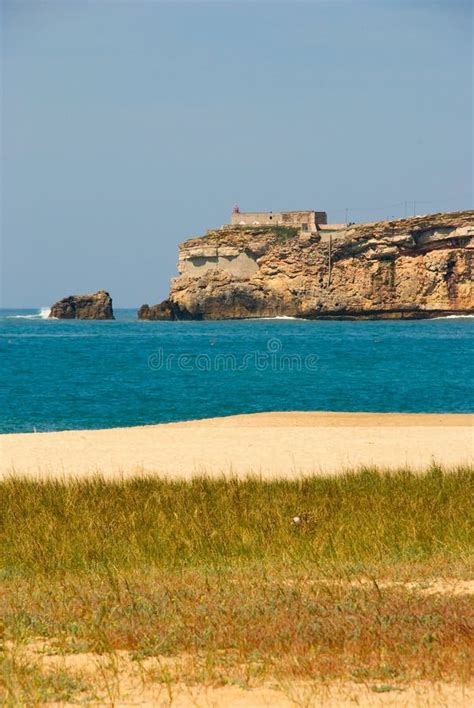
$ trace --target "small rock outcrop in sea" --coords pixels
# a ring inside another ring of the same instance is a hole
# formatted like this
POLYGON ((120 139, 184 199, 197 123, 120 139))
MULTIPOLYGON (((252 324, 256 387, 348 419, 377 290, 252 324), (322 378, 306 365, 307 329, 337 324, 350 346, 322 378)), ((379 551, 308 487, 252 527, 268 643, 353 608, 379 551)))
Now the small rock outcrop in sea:
POLYGON ((94 294, 78 295, 68 296, 57 302, 52 306, 49 316, 50 318, 67 319, 94 320, 110 320, 114 319, 112 303, 112 298, 108 292, 101 290, 94 294))
POLYGON ((474 267, 474 210, 430 215, 366 224, 341 225, 317 224, 314 232, 286 226, 256 225, 230 225, 209 231, 204 236, 186 241, 180 245, 178 268, 180 275, 172 281, 169 297, 159 305, 140 307, 139 319, 213 319, 288 316, 314 319, 329 318, 389 318, 408 319, 474 313, 473 271, 474 267))

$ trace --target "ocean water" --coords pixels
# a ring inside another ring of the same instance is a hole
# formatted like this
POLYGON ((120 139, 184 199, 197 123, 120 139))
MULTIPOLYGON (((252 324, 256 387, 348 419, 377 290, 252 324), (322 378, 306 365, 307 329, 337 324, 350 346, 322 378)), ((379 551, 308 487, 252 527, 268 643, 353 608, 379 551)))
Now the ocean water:
POLYGON ((474 378, 473 374, 474 318, 451 318, 417 321, 325 321, 275 320, 205 322, 137 322, 135 311, 118 310, 116 321, 94 322, 47 320, 48 310, 15 311, 1 310, 0 315, 0 433, 128 426, 270 410, 392 411, 409 412, 474 412, 474 378))

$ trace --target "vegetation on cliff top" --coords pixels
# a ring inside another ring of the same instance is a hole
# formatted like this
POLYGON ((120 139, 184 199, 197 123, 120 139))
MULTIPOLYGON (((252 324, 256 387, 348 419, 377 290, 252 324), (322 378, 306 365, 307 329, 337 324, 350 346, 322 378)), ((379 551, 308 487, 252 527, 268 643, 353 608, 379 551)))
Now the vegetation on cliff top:
MULTIPOLYGON (((348 240, 388 238, 402 234, 416 233, 421 230, 451 227, 455 228, 467 225, 474 225, 474 210, 440 213, 367 223, 353 223, 348 225, 347 236, 348 240)), ((240 245, 252 238, 263 236, 271 242, 278 243, 296 237, 299 231, 296 227, 276 226, 235 226, 226 225, 220 228, 208 230, 204 235, 183 241, 180 247, 185 248, 196 246, 202 246, 204 242, 217 245, 234 242, 240 245)))
POLYGON ((205 235, 189 239, 181 243, 180 248, 190 248, 198 246, 202 246, 204 241, 208 244, 216 245, 216 246, 224 244, 233 245, 244 245, 250 240, 259 240, 263 238, 269 243, 280 243, 296 237, 300 231, 296 227, 277 226, 226 226, 220 229, 212 229, 207 231, 205 235))

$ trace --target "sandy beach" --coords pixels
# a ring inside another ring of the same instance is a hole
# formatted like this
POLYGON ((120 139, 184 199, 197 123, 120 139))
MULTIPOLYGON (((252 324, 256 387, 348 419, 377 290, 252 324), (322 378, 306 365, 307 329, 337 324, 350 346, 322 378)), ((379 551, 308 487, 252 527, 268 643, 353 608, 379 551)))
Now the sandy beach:
POLYGON ((107 477, 143 473, 153 473, 168 477, 186 478, 199 473, 244 475, 252 473, 268 477, 290 477, 314 473, 335 474, 349 468, 371 465, 393 468, 407 466, 420 470, 434 462, 449 466, 474 462, 474 415, 458 414, 329 413, 323 412, 275 412, 235 416, 186 422, 113 429, 1 435, 0 440, 0 477, 12 474, 43 476, 86 476, 99 472, 107 477))

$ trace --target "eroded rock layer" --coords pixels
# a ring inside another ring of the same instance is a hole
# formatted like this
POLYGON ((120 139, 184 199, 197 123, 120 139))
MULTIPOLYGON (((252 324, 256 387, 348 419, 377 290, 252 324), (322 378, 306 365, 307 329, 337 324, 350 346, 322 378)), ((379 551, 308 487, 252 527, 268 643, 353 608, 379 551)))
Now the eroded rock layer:
POLYGON ((289 316, 308 318, 418 318, 452 314, 473 314, 474 310, 472 279, 474 252, 474 211, 437 214, 368 224, 360 224, 332 230, 330 226, 322 226, 315 234, 282 227, 242 227, 226 226, 185 242, 180 247, 178 270, 180 275, 172 281, 169 299, 158 305, 140 307, 140 319, 208 319, 289 316))

